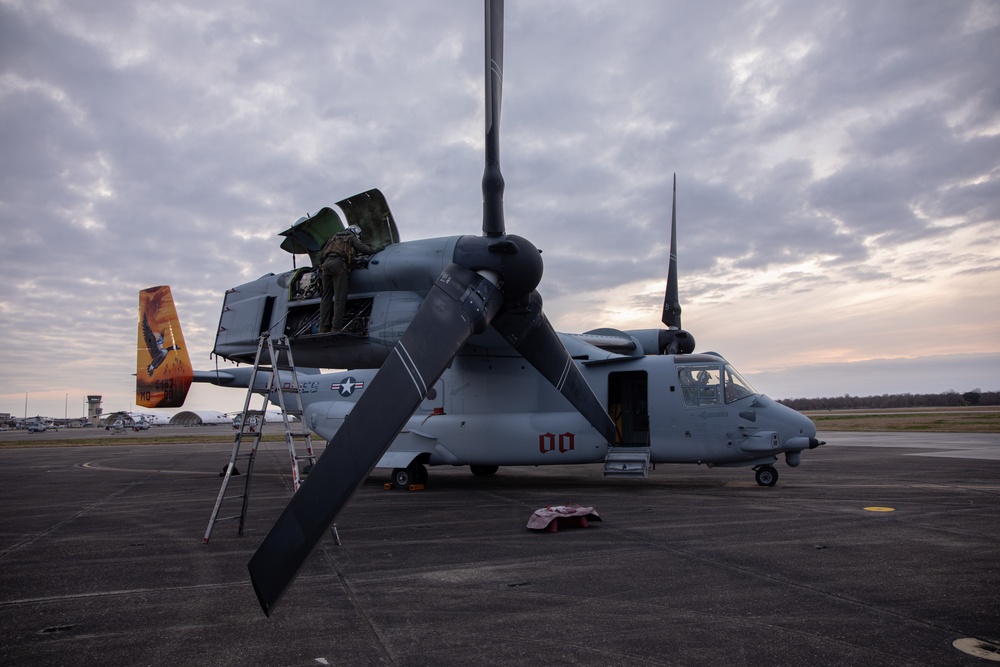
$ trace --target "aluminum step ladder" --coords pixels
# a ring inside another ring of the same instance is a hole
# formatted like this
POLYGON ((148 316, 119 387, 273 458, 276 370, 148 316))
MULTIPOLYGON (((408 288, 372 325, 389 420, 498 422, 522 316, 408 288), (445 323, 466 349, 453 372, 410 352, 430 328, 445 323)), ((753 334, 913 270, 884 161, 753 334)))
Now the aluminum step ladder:
POLYGON ((207 545, 216 522, 239 519, 238 534, 243 535, 248 507, 250 488, 256 455, 264 430, 268 400, 272 394, 276 397, 281 413, 292 470, 293 490, 298 491, 303 473, 307 474, 315 460, 310 434, 302 421, 303 411, 300 388, 289 342, 284 336, 275 341, 266 333, 260 337, 238 430, 229 461, 222 474, 223 480, 203 540, 207 545), (250 408, 257 385, 257 376, 261 371, 269 374, 260 410, 250 408), (246 463, 242 495, 226 495, 231 478, 239 475, 237 463, 246 463), (229 516, 218 516, 225 500, 241 500, 241 513, 229 516), (305 445, 306 455, 297 454, 297 442, 305 445), (245 439, 249 440, 249 452, 240 454, 245 439), (296 417, 299 429, 293 431, 291 417, 296 417), (300 466, 303 461, 308 461, 308 467, 303 470, 300 466), (292 400, 286 400, 287 395, 294 396, 292 400), (266 349, 267 359, 263 358, 266 349))
POLYGON ((293 483, 293 491, 298 491, 303 474, 308 474, 316 460, 312 445, 311 434, 303 420, 304 414, 301 389, 296 370, 288 337, 284 335, 275 341, 265 334, 261 339, 266 339, 273 371, 268 386, 269 393, 273 393, 278 399, 291 466, 293 483), (297 442, 305 447, 306 453, 301 455, 297 453, 297 442), (300 467, 303 461, 309 461, 305 469, 300 467), (290 421, 290 417, 294 417, 295 421, 290 421), (293 423, 298 427, 293 429, 293 423))

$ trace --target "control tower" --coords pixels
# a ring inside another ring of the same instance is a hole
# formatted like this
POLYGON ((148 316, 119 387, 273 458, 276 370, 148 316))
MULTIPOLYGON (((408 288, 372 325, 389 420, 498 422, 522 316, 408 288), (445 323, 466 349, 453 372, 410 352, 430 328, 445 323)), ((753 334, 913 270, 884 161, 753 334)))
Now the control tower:
POLYGON ((102 395, 87 395, 88 413, 87 417, 88 421, 95 425, 98 425, 102 414, 102 406, 101 408, 102 399, 102 395))

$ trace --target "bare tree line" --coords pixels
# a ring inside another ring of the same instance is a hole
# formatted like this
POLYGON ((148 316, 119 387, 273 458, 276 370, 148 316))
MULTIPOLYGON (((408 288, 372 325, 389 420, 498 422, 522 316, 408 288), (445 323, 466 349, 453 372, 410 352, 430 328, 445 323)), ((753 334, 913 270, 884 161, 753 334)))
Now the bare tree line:
POLYGON ((926 394, 888 394, 864 396, 852 396, 848 394, 835 397, 782 399, 778 402, 797 410, 836 410, 859 409, 914 408, 945 407, 985 406, 1000 406, 1000 391, 983 391, 976 389, 962 393, 951 390, 942 393, 926 394))

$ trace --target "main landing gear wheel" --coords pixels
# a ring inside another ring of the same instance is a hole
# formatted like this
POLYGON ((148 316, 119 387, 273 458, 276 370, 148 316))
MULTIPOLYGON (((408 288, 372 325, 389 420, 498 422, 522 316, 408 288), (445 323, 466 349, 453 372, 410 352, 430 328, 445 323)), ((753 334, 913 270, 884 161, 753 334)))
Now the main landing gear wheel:
POLYGON ((773 487, 776 483, 778 478, 778 474, 775 468, 769 465, 765 465, 755 468, 755 473, 756 481, 760 486, 773 487))
POLYGON ((425 484, 428 479, 428 474, 426 469, 422 464, 414 462, 410 464, 407 468, 397 468, 392 471, 392 483, 395 488, 402 489, 407 489, 410 485, 419 484, 425 484))
POLYGON ((496 474, 499 468, 498 466, 482 465, 471 465, 470 470, 474 476, 488 476, 496 474))

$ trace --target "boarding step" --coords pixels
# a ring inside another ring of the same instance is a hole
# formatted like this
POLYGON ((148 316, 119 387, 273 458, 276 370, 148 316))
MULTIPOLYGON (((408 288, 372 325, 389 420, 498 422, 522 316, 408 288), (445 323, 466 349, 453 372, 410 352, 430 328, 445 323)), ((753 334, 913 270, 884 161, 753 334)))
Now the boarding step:
POLYGON ((650 458, 650 451, 648 447, 609 447, 605 460, 604 477, 634 478, 647 478, 648 474, 650 458))

